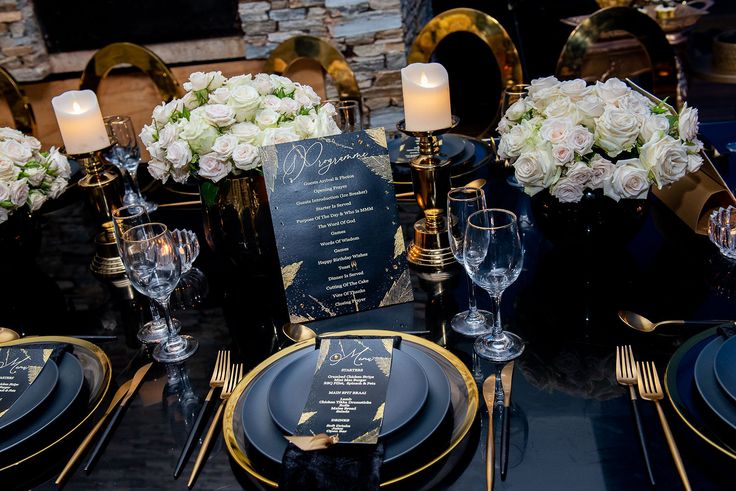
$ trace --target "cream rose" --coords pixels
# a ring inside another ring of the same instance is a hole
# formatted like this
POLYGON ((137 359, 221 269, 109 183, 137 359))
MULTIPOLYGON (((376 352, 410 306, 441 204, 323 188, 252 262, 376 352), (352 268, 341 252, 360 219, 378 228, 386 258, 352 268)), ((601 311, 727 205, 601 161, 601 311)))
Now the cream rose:
POLYGON ((261 103, 261 108, 268 109, 275 111, 279 111, 281 100, 280 98, 274 95, 268 95, 263 97, 261 103))
POLYGON ((187 142, 190 146, 193 152, 200 154, 208 153, 211 149, 214 142, 218 135, 216 128, 212 126, 204 119, 198 116, 192 115, 189 121, 183 124, 179 134, 179 138, 187 142))
POLYGON ((144 125, 139 135, 144 146, 148 147, 155 141, 154 137, 155 133, 155 128, 151 125, 144 125))
POLYGON ((25 136, 23 133, 13 128, 3 127, 0 130, 0 139, 10 139, 15 140, 21 142, 24 140, 25 136))
POLYGON ((7 182, 0 181, 0 203, 11 200, 10 199, 10 186, 7 182))
POLYGON ((222 86, 226 79, 219 70, 215 72, 210 72, 206 73, 202 72, 195 72, 191 74, 188 81, 183 84, 184 89, 188 91, 198 91, 207 89, 207 90, 212 91, 222 86))
POLYGON ((48 195, 51 199, 55 199, 59 197, 65 190, 67 186, 67 180, 60 177, 56 177, 51 183, 48 190, 48 195))
POLYGON ((37 211, 43 204, 47 200, 47 196, 39 190, 33 190, 28 194, 27 203, 31 212, 37 211))
POLYGON ((541 126, 539 132, 542 139, 548 141, 553 144, 559 144, 563 143, 574 126, 572 121, 568 118, 552 118, 544 121, 541 126))
POLYGON ((573 125, 578 123, 580 116, 578 112, 577 107, 568 97, 559 97, 554 100, 544 109, 543 114, 548 118, 566 118, 570 120, 573 125))
POLYGON ((650 114, 644 121, 640 133, 640 140, 642 143, 646 143, 654 138, 659 139, 665 136, 669 131, 669 122, 667 118, 664 114, 650 114))
POLYGON ((566 172, 566 178, 572 181, 583 189, 589 184, 593 176, 593 170, 585 162, 579 161, 571 165, 566 172))
POLYGON ((553 76, 549 76, 532 80, 530 85, 527 91, 530 97, 534 98, 542 91, 549 89, 557 89, 560 84, 559 80, 553 76))
POLYGON ((696 139, 698 131, 698 110, 694 108, 688 107, 686 103, 680 112, 678 120, 678 131, 680 139, 687 141, 691 141, 696 139))
POLYGON ((28 180, 29 185, 34 187, 38 187, 43 181, 46 176, 46 173, 44 169, 39 167, 27 167, 23 169, 23 173, 28 180))
POLYGON ((257 167, 260 162, 259 157, 259 152, 256 146, 246 143, 241 143, 237 145, 232 154, 232 158, 235 165, 238 169, 245 170, 249 170, 257 167))
POLYGON ((175 169, 186 167, 191 162, 193 155, 190 147, 185 141, 177 140, 168 146, 165 154, 166 160, 168 160, 175 169))
POLYGON ((20 170, 12 161, 5 159, 0 159, 0 181, 10 181, 15 180, 20 171, 20 170))
POLYGON ((169 174, 170 176, 169 166, 166 162, 154 158, 149 161, 147 167, 148 172, 154 179, 161 180, 164 184, 168 180, 169 174))
POLYGON ((227 102, 230 98, 230 89, 227 87, 220 87, 219 89, 215 90, 210 93, 210 97, 207 102, 211 104, 227 104, 227 102))
POLYGON ((284 95, 288 95, 293 93, 296 87, 294 83, 289 78, 274 74, 271 74, 270 76, 273 86, 273 91, 282 91, 284 95))
POLYGON ((623 198, 628 199, 642 199, 646 198, 650 184, 648 180, 648 170, 644 167, 639 159, 634 158, 619 161, 609 181, 604 182, 604 194, 617 201, 623 198))
POLYGON ((611 178, 615 169, 615 165, 610 161, 597 154, 590 161, 591 174, 588 186, 592 189, 599 189, 603 188, 605 183, 610 181, 611 178))
POLYGON ((173 114, 181 108, 177 107, 180 105, 179 101, 174 100, 167 103, 163 103, 155 107, 153 111, 153 118, 158 124, 162 126, 167 124, 170 120, 173 114))
POLYGON ((510 121, 518 122, 530 108, 529 104, 524 99, 520 99, 513 103, 507 110, 504 116, 510 121))
POLYGON ((236 137, 240 143, 244 143, 257 144, 259 137, 261 133, 261 129, 255 124, 247 122, 237 123, 230 128, 230 133, 236 137))
POLYGON ((49 171, 56 176, 61 178, 68 179, 71 177, 71 169, 67 157, 63 154, 55 147, 51 147, 47 159, 49 163, 49 171))
POLYGON ((574 153, 573 149, 566 145, 562 144, 552 146, 552 153, 558 165, 562 165, 567 163, 571 161, 574 157, 574 153))
POLYGON ((543 189, 551 186, 559 177, 561 172, 560 168, 556 165, 550 152, 541 150, 534 151, 522 154, 514 163, 515 175, 517 180, 524 186, 526 193, 532 196, 543 189))
POLYGON ((530 125, 522 123, 514 126, 508 132, 501 137, 501 143, 499 146, 499 156, 505 159, 517 157, 526 149, 532 147, 530 140, 534 135, 534 130, 530 125))
POLYGON ((158 136, 158 142, 162 147, 166 148, 171 144, 178 139, 179 130, 178 125, 170 124, 165 126, 159 131, 158 136))
POLYGON ((263 140, 262 145, 264 146, 296 141, 300 139, 300 136, 295 132, 293 128, 281 126, 283 127, 271 128, 265 129, 263 133, 263 140))
POLYGON ((289 97, 285 97, 280 100, 280 104, 277 110, 288 117, 293 117, 300 110, 300 106, 294 99, 289 97))
POLYGON ((266 95, 271 93, 274 88, 274 86, 270 76, 268 74, 258 73, 253 81, 253 87, 257 90, 260 95, 266 95))
POLYGON ((583 187, 578 183, 567 177, 562 177, 550 189, 550 194, 556 197, 560 202, 567 203, 575 203, 579 202, 583 195, 583 187))
POLYGON ((333 107, 329 104, 327 104, 321 108, 317 115, 317 128, 315 136, 329 136, 342 133, 341 132, 332 116, 336 113, 333 107), (331 111, 328 109, 331 108, 331 111))
POLYGON ((687 171, 692 173, 698 171, 704 162, 701 156, 697 154, 688 154, 688 164, 687 171))
POLYGON ((603 114, 605 108, 605 104, 601 98, 596 95, 591 93, 592 94, 587 95, 576 103, 578 112, 582 123, 589 127, 593 127, 595 123, 595 119, 599 117, 603 114))
POLYGON ((11 139, 0 142, 0 155, 12 161, 17 165, 23 165, 31 159, 32 153, 28 147, 16 140, 11 139))
POLYGON ((683 177, 686 173, 688 168, 688 155, 684 146, 681 142, 668 135, 658 140, 651 140, 643 145, 640 149, 640 159, 645 168, 651 171, 659 188, 676 181, 683 177))
POLYGON ((10 200, 12 204, 19 207, 26 203, 30 189, 29 188, 27 180, 24 178, 10 183, 10 200))
POLYGON ((594 135, 583 126, 577 125, 570 130, 565 141, 566 145, 570 147, 577 154, 581 156, 587 155, 591 151, 594 141, 594 135))
POLYGON ((204 107, 204 117, 208 122, 214 126, 221 128, 229 126, 235 123, 235 112, 233 108, 225 104, 210 104, 204 107))
POLYGON ((199 168, 198 173, 200 177, 208 178, 215 182, 218 182, 229 174, 231 170, 231 164, 218 158, 217 154, 213 152, 201 156, 199 160, 199 168))
POLYGON ((625 83, 620 80, 615 78, 611 78, 604 82, 596 82, 595 86, 594 86, 596 94, 607 104, 612 104, 629 93, 631 89, 625 83))
POLYGON ((226 134, 218 137, 215 141, 213 145, 212 149, 220 158, 224 160, 228 159, 232 155, 233 151, 238 144, 238 140, 237 137, 231 134, 226 134))
POLYGON ((314 114, 310 114, 308 115, 299 115, 295 117, 294 122, 294 127, 297 133, 304 138, 308 138, 312 137, 316 134, 317 128, 317 116, 314 114))
POLYGON ((272 109, 265 108, 261 110, 257 113, 255 117, 255 121, 259 127, 263 129, 275 126, 278 122, 281 116, 279 113, 272 109))
POLYGON ((604 111, 603 115, 596 119, 595 140, 598 146, 604 150, 610 157, 615 157, 624 151, 630 150, 636 141, 640 130, 638 119, 633 115, 624 110, 608 106, 604 111))
POLYGON ((40 151, 41 147, 41 142, 37 139, 35 137, 29 136, 24 136, 22 143, 23 143, 31 148, 31 150, 36 152, 40 151))

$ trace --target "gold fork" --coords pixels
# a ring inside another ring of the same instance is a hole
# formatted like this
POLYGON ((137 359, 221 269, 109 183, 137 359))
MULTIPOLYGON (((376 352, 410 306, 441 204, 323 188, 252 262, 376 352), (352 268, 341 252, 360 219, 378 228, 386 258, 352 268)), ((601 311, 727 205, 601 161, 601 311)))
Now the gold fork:
POLYGON ((617 382, 621 385, 628 386, 635 420, 639 436, 642 452, 651 484, 655 486, 655 482, 651 466, 642 424, 638 410, 636 392, 633 386, 637 384, 637 369, 632 350, 630 345, 616 347, 616 374, 617 382))
POLYGON ((191 473, 187 486, 191 488, 193 483, 197 476, 216 430, 218 426, 221 415, 227 400, 243 376, 243 363, 239 364, 233 364, 227 371, 226 380, 220 395, 221 401, 211 423, 204 441, 203 442, 191 473))
POLYGON ((643 363, 643 371, 641 366, 637 361, 638 383, 639 391, 642 398, 654 402, 658 412, 661 424, 677 469, 686 490, 690 491, 691 487, 679 452, 664 413, 659 402, 663 397, 663 392, 660 384, 657 370, 655 365, 651 362, 643 363))
POLYGON ((189 459, 191 452, 194 447, 194 442, 200 431, 199 432, 204 416, 208 411, 215 389, 224 386, 228 367, 230 366, 230 354, 229 350, 219 350, 217 356, 216 361, 209 384, 210 389, 205 399, 189 434, 186 442, 179 457, 174 473, 174 478, 178 478, 189 459))

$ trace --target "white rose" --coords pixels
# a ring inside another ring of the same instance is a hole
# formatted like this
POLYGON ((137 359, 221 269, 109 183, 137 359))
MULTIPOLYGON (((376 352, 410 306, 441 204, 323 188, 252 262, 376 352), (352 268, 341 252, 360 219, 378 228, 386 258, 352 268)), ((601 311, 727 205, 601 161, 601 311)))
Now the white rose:
POLYGON ((255 124, 247 122, 237 123, 230 128, 230 133, 236 137, 240 143, 245 143, 256 144, 261 133, 261 129, 255 124))
POLYGON ((539 78, 532 80, 527 92, 532 97, 539 94, 539 92, 547 89, 554 88, 558 88, 560 84, 559 80, 553 76, 549 76, 547 77, 539 78))
POLYGON ((170 173, 169 165, 165 162, 154 158, 149 161, 147 167, 148 172, 154 179, 161 180, 164 184, 168 180, 170 173))
POLYGON ((0 180, 0 202, 9 201, 10 199, 10 187, 9 183, 4 182, 0 180))
POLYGON ((641 124, 651 115, 651 107, 652 105, 646 97, 636 92, 631 91, 616 102, 617 107, 635 115, 641 124))
POLYGON ((189 144, 182 140, 177 140, 169 145, 166 150, 165 157, 171 164, 176 169, 182 168, 188 165, 192 159, 192 152, 189 144))
POLYGON ((571 161, 574 157, 574 153, 573 149, 563 144, 559 144, 552 147, 552 153, 558 165, 565 164, 571 161))
POLYGON ((312 136, 316 137, 330 136, 342 133, 340 129, 333 118, 335 111, 331 104, 326 104, 318 111, 316 120, 317 124, 316 133, 312 136), (332 111, 328 110, 332 107, 332 111))
POLYGON ((212 124, 212 125, 220 128, 229 126, 235 123, 235 112, 233 108, 225 104, 209 104, 204 107, 204 118, 212 124))
POLYGON ((231 164, 222 160, 214 153, 207 153, 209 154, 202 155, 199 160, 199 169, 198 173, 201 177, 210 179, 215 182, 218 182, 229 174, 231 170, 231 164))
POLYGON ((41 142, 37 139, 35 137, 29 136, 24 136, 23 140, 20 142, 28 146, 33 151, 39 151, 41 148, 41 142))
POLYGON ((642 199, 646 198, 650 184, 648 180, 648 171, 642 164, 639 159, 634 158, 619 161, 616 166, 610 180, 604 183, 604 194, 617 201, 621 199, 642 199))
POLYGON ((542 150, 538 150, 532 152, 524 153, 515 161, 514 165, 516 179, 523 185, 526 193, 532 196, 543 189, 551 186, 559 178, 561 171, 559 166, 555 165, 554 160, 550 152, 542 150))
POLYGON ((568 118, 551 118, 544 121, 541 126, 539 133, 541 138, 553 144, 558 144, 563 143, 574 126, 572 121, 568 118))
POLYGON ((18 173, 19 175, 20 170, 12 161, 2 158, 4 159, 0 159, 0 181, 5 181, 7 182, 16 180, 18 173))
POLYGON ((280 104, 277 110, 288 117, 292 117, 296 115, 300 108, 300 105, 293 99, 289 97, 285 97, 280 100, 280 104))
POLYGON ((21 179, 10 183, 10 200, 13 205, 17 206, 21 206, 26 203, 28 196, 30 190, 26 179, 21 179))
POLYGON ((47 199, 46 195, 42 192, 38 190, 34 190, 29 193, 27 201, 29 207, 31 212, 37 211, 43 204, 47 199))
POLYGON ((566 174, 566 178, 572 181, 583 189, 589 184, 593 176, 593 170, 584 162, 578 161, 568 168, 566 174))
POLYGON ((521 119, 524 115, 531 107, 525 99, 519 99, 510 106, 505 113, 504 117, 510 121, 514 121, 515 122, 521 119))
POLYGON ((0 224, 8 220, 9 216, 9 211, 4 208, 0 207, 0 224))
POLYGON ((592 87, 588 87, 586 81, 581 79, 576 79, 574 80, 562 81, 559 86, 559 90, 561 94, 569 98, 571 101, 575 102, 582 99, 593 91, 592 87))
POLYGON ((181 184, 185 184, 189 178, 189 171, 187 167, 182 167, 180 168, 172 168, 170 175, 174 181, 181 184))
POLYGON ((236 87, 244 85, 249 85, 253 82, 253 78, 251 74, 247 74, 241 75, 231 77, 227 80, 226 85, 231 90, 236 87))
POLYGON ((235 111, 237 121, 241 122, 246 120, 252 118, 260 106, 261 102, 261 96, 256 88, 250 85, 243 84, 234 88, 230 92, 229 104, 235 111))
POLYGON ((295 85, 289 78, 273 74, 270 75, 273 86, 273 91, 283 91, 283 95, 288 95, 294 92, 295 88, 295 85))
POLYGON ((594 142, 594 136, 588 129, 579 125, 572 128, 568 133, 565 143, 576 153, 581 156, 588 154, 591 150, 594 142))
POLYGON ((181 99, 180 101, 183 107, 185 107, 190 110, 192 110, 200 106, 199 100, 193 92, 187 92, 181 99))
POLYGON ((151 145, 154 141, 155 129, 153 125, 144 125, 139 135, 144 146, 147 147, 151 145))
POLYGON ((258 125, 262 129, 275 126, 278 122, 281 116, 279 113, 272 109, 265 108, 261 110, 256 114, 255 121, 258 125))
POLYGON ((615 157, 624 151, 629 151, 633 146, 638 136, 640 129, 639 121, 635 116, 624 110, 609 106, 604 111, 603 115, 596 119, 595 139, 598 146, 604 150, 610 157, 615 157))
POLYGON ((2 127, 0 130, 0 139, 12 139, 21 142, 25 140, 25 135, 21 132, 14 128, 2 127))
POLYGON ((281 100, 280 98, 274 95, 268 95, 263 97, 261 103, 261 108, 268 109, 275 111, 279 111, 281 100))
POLYGON ((188 91, 198 91, 206 89, 212 91, 222 86, 225 81, 225 79, 220 71, 219 71, 205 73, 201 72, 195 72, 191 74, 188 81, 183 84, 184 89, 188 91))
POLYGON ((303 138, 310 138, 314 136, 317 130, 317 114, 310 114, 308 115, 299 115, 295 117, 294 122, 294 127, 297 133, 303 138))
POLYGON ((686 173, 688 168, 688 155, 683 144, 679 141, 668 135, 658 140, 651 140, 643 145, 640 149, 640 153, 639 157, 644 167, 653 173, 655 181, 659 188, 676 181, 683 177, 686 173))
POLYGON ((610 161, 597 154, 590 161, 592 173, 588 185, 591 189, 600 189, 604 187, 604 183, 609 182, 615 169, 615 165, 610 161))
POLYGON ((305 93, 310 100, 312 106, 317 106, 320 104, 321 100, 320 98, 311 86, 298 86, 302 89, 303 89, 305 93))
POLYGON ((51 199, 55 199, 59 197, 65 190, 67 186, 67 182, 65 178, 58 177, 52 181, 48 190, 48 195, 51 199))
POLYGON ((192 115, 189 121, 185 121, 179 134, 179 138, 187 142, 190 146, 193 152, 200 154, 208 153, 218 135, 216 128, 212 126, 203 118, 192 115))
POLYGON ((302 107, 310 107, 314 105, 312 100, 305 89, 301 86, 297 86, 293 95, 294 100, 302 107))
POLYGON ((640 140, 643 144, 654 138, 659 139, 666 135, 669 131, 669 122, 667 118, 664 114, 650 114, 643 122, 640 133, 640 140))
POLYGON ((170 120, 174 112, 178 110, 179 101, 174 100, 167 103, 163 103, 159 105, 154 108, 152 116, 154 120, 157 124, 162 126, 167 124, 170 120))
POLYGON ((704 146, 702 142, 697 139, 693 140, 685 143, 685 147, 688 154, 695 154, 699 153, 703 150, 704 146))
POLYGON ((607 104, 613 104, 620 98, 624 97, 631 89, 622 81, 616 78, 611 78, 604 82, 596 82, 595 89, 596 94, 607 104))
POLYGON ((505 117, 502 117, 498 124, 497 128, 496 129, 499 134, 502 135, 506 133, 511 129, 512 125, 510 121, 505 117))
POLYGON ((296 141, 300 139, 300 136, 295 132, 293 128, 281 126, 283 127, 271 128, 265 129, 263 133, 263 140, 262 145, 273 145, 283 143, 296 141))
POLYGON ((26 168, 22 171, 27 179, 30 186, 37 187, 41 184, 46 176, 46 173, 44 169, 39 167, 29 167, 31 168, 26 168))
POLYGON ((177 140, 179 131, 178 125, 170 124, 165 126, 159 131, 158 136, 158 142, 161 146, 165 148, 177 140))
POLYGON ((226 134, 218 137, 215 141, 213 145, 212 149, 221 159, 226 160, 232 155, 233 151, 238 144, 238 138, 231 134, 226 134))
POLYGON ((565 177, 559 179, 550 189, 550 194, 556 197, 560 202, 567 203, 575 203, 579 202, 583 195, 583 187, 571 179, 565 177))
POLYGON ((151 146, 147 147, 147 149, 152 158, 160 160, 164 160, 166 151, 160 142, 154 142, 151 146))
POLYGON ((49 163, 49 171, 55 175, 68 180, 71 176, 71 169, 67 157, 63 154, 55 147, 51 147, 47 159, 49 163))
POLYGON ((227 104, 230 96, 230 89, 227 87, 220 87, 209 94, 208 102, 211 104, 227 104))
POLYGON ((688 107, 686 103, 680 112, 678 122, 678 130, 680 139, 687 141, 691 141, 696 139, 698 131, 698 110, 694 108, 688 107))
POLYGON ((19 142, 11 139, 0 142, 0 154, 18 165, 23 165, 31 159, 32 155, 31 149, 19 142))
POLYGON ((512 127, 506 134, 502 135, 499 147, 499 157, 506 159, 516 157, 526 150, 531 150, 534 146, 532 139, 534 135, 534 130, 529 124, 519 124, 512 127))
POLYGON ((544 109, 543 114, 548 118, 567 118, 571 120, 573 124, 577 124, 580 117, 577 111, 577 107, 568 97, 559 97, 555 99, 544 109))
POLYGON ((253 81, 253 85, 260 95, 265 95, 269 94, 273 91, 274 87, 271 77, 268 74, 258 73, 253 81))
POLYGON ((246 143, 240 143, 235 148, 232 154, 233 161, 236 167, 243 170, 249 170, 257 167, 259 163, 259 152, 256 146, 246 143))
POLYGON ((604 111, 605 105, 601 98, 594 94, 589 94, 582 99, 576 102, 576 106, 582 122, 589 127, 594 127, 594 120, 602 115, 604 111))
POLYGON ((701 156, 697 154, 688 154, 688 169, 687 167, 688 172, 695 172, 699 170, 703 163, 703 160, 701 156))

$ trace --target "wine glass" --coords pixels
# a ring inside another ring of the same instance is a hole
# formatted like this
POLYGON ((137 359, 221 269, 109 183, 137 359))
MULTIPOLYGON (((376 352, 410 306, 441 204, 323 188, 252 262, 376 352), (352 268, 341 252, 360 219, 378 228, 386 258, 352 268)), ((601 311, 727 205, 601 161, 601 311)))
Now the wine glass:
MULTIPOLYGON (((122 236, 130 228, 140 225, 150 223, 150 219, 144 206, 139 204, 131 204, 115 209, 112 213, 114 232, 119 253, 122 258, 122 236)), ((153 303, 149 303, 152 317, 152 320, 144 324, 138 332, 137 337, 140 342, 148 344, 157 343, 168 337, 168 329, 165 321, 161 316, 158 309, 153 303)), ((175 331, 179 332, 181 324, 177 319, 172 319, 175 331)))
POLYGON ((193 355, 198 347, 198 342, 190 336, 177 334, 174 329, 169 306, 171 294, 177 286, 181 273, 180 255, 165 224, 158 223, 148 223, 128 229, 122 236, 122 257, 129 279, 136 290, 154 300, 163 311, 168 329, 168 337, 157 345, 153 352, 153 358, 162 363, 175 363, 183 361, 193 355))
POLYGON ((504 362, 517 358, 523 351, 525 346, 523 341, 519 336, 503 330, 500 315, 501 296, 505 289, 517 279, 522 269, 523 261, 523 249, 516 215, 508 210, 498 209, 487 209, 474 212, 468 219, 464 247, 464 265, 473 282, 488 292, 491 298, 493 324, 491 334, 479 336, 474 345, 474 350, 478 356, 496 362, 504 362))
POLYGON ((130 117, 126 116, 110 116, 103 119, 112 145, 106 154, 106 158, 120 169, 122 174, 125 188, 125 194, 123 200, 125 204, 139 204, 145 206, 149 213, 155 211, 158 205, 145 199, 141 193, 137 178, 137 171, 140 160, 140 152, 136 137, 136 133, 130 117))
MULTIPOLYGON (((454 188, 448 193, 447 210, 449 220, 448 229, 450 247, 457 261, 461 264, 463 263, 463 247, 468 217, 475 212, 485 208, 485 196, 482 189, 466 187, 454 188)), ((468 310, 456 314, 452 319, 450 324, 453 330, 463 335, 470 336, 476 336, 489 333, 491 326, 491 317, 489 312, 477 309, 474 284, 468 276, 469 294, 469 306, 468 310)))
POLYGON ((329 103, 334 106, 336 113, 333 118, 338 128, 344 133, 353 132, 362 130, 362 116, 359 102, 354 100, 325 100, 325 104, 329 103))
MULTIPOLYGON (((529 84, 515 84, 504 89, 501 104, 501 116, 503 117, 508 109, 516 102, 528 95, 529 84)), ((507 183, 513 187, 519 188, 523 187, 518 181, 513 173, 511 176, 507 177, 507 183)), ((508 165, 507 161, 504 165, 508 165)))

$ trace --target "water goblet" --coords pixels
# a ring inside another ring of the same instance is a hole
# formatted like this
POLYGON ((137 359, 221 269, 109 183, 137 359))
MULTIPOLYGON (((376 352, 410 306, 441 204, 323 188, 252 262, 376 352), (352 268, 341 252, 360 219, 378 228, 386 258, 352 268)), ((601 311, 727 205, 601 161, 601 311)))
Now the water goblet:
POLYGON ((122 236, 122 257, 129 279, 136 290, 154 300, 164 313, 168 331, 168 337, 157 345, 153 352, 153 358, 162 363, 175 363, 180 362, 192 356, 198 348, 198 343, 193 337, 176 333, 173 326, 170 310, 170 298, 179 281, 181 273, 180 257, 166 225, 159 223, 148 223, 128 229, 122 236))
MULTIPOLYGON (((115 209, 112 213, 114 232, 119 253, 122 257, 122 246, 121 242, 123 234, 130 228, 151 222, 145 207, 139 204, 131 204, 115 209)), ((137 334, 137 339, 141 342, 147 344, 158 343, 168 337, 168 329, 165 321, 161 316, 157 307, 151 302, 149 303, 152 320, 144 324, 139 330, 137 334)), ((175 331, 179 332, 181 324, 177 319, 172 319, 175 331)))
POLYGON ((137 171, 140 160, 140 150, 137 142, 135 130, 130 117, 126 116, 110 116, 103 119, 112 145, 105 157, 122 171, 125 188, 124 204, 140 204, 146 207, 148 213, 156 210, 158 205, 145 199, 141 193, 137 177, 137 171))
MULTIPOLYGON (((485 208, 485 196, 482 189, 466 187, 453 188, 448 194, 447 200, 448 228, 450 247, 457 261, 463 265, 463 247, 468 217, 475 212, 485 208)), ((490 332, 491 322, 491 316, 489 312, 477 309, 474 284, 468 275, 469 301, 469 306, 468 310, 456 314, 452 319, 450 324, 453 330, 465 336, 476 336, 490 332)))
POLYGON ((344 133, 353 132, 362 130, 362 116, 359 102, 354 100, 327 100, 323 103, 333 105, 335 109, 336 113, 333 118, 338 128, 344 133))
POLYGON ((488 292, 491 298, 491 312, 493 316, 493 326, 490 334, 479 336, 474 345, 474 350, 478 356, 496 362, 505 362, 517 358, 523 351, 525 346, 523 341, 519 336, 503 330, 500 313, 501 295, 518 277, 522 269, 523 261, 523 249, 516 215, 508 210, 498 209, 487 209, 475 212, 468 218, 464 246, 464 265, 473 282, 488 292))
POLYGON ((171 233, 176 248, 179 253, 181 261, 181 271, 182 275, 186 274, 192 268, 192 264, 198 256, 200 248, 197 236, 193 231, 184 229, 185 230, 174 229, 171 233))

